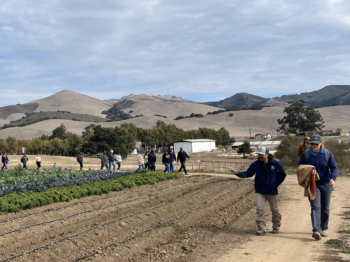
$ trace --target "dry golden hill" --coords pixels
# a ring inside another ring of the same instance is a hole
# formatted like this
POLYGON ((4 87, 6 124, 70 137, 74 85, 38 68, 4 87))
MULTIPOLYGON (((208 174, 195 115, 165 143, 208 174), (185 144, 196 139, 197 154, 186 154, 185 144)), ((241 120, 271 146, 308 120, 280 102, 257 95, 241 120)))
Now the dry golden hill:
POLYGON ((36 108, 35 112, 46 111, 58 111, 56 110, 64 111, 68 111, 74 113, 85 114, 102 117, 105 117, 105 115, 101 114, 102 111, 107 110, 112 106, 108 103, 98 99, 68 90, 64 90, 48 97, 34 101, 29 103, 37 103, 40 105, 36 108))
MULTIPOLYGON (((203 118, 191 118, 175 121, 170 118, 165 118, 153 116, 145 116, 122 121, 115 122, 101 123, 102 127, 111 127, 118 126, 126 122, 133 123, 139 127, 146 128, 150 128, 154 126, 159 119, 167 123, 171 123, 186 130, 196 129, 200 127, 205 127, 217 129, 224 127, 229 130, 231 136, 239 137, 244 136, 249 136, 249 126, 251 127, 252 135, 259 133, 271 132, 271 126, 274 133, 278 127, 277 119, 283 117, 283 108, 279 107, 268 107, 261 110, 249 110, 230 112, 226 112, 214 115, 207 115, 203 118), (233 117, 229 117, 229 113, 233 113, 233 117)), ((43 134, 50 135, 52 131, 62 123, 66 126, 68 131, 81 135, 84 128, 92 122, 73 121, 58 119, 56 120, 48 120, 36 123, 30 126, 11 128, 0 130, 0 137, 14 136, 19 139, 24 138, 28 139, 40 136, 43 134)), ((325 121, 326 126, 325 129, 330 129, 335 131, 338 128, 342 128, 343 132, 350 132, 350 115, 345 113, 350 111, 350 106, 335 106, 318 109, 321 113, 325 121)))
POLYGON ((166 116, 170 120, 172 120, 179 116, 188 116, 192 113, 205 115, 209 112, 219 110, 219 108, 214 107, 206 105, 200 103, 184 102, 170 102, 164 101, 152 95, 134 95, 130 96, 129 95, 127 100, 120 101, 117 105, 120 104, 128 104, 124 102, 131 101, 127 107, 124 106, 119 109, 123 110, 126 113, 133 111, 131 114, 132 116, 141 115, 148 116, 152 117, 156 115, 166 116))

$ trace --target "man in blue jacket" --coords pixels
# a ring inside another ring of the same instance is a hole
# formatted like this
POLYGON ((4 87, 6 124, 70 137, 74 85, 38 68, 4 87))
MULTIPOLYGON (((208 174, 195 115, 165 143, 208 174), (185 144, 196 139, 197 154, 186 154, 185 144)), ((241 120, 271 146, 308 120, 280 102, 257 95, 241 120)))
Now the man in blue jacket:
POLYGON ((273 229, 272 233, 276 234, 279 233, 279 229, 281 224, 281 215, 279 212, 277 203, 278 187, 284 180, 286 176, 286 174, 280 162, 274 159, 273 155, 270 155, 268 149, 264 147, 258 149, 258 160, 252 163, 246 172, 238 172, 235 170, 231 170, 231 172, 241 178, 246 178, 251 177, 256 174, 254 182, 255 182, 256 204, 257 205, 256 212, 256 222, 258 229, 256 233, 258 235, 262 235, 266 234, 265 213, 266 203, 268 200, 272 214, 272 219, 273 229))

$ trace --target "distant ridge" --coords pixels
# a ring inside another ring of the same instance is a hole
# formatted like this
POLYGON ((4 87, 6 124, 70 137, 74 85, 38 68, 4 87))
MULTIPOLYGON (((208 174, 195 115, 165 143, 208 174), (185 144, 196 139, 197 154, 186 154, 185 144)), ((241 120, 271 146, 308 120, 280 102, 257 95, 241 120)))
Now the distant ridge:
POLYGON ((253 95, 246 93, 238 93, 226 99, 225 99, 218 102, 209 102, 205 103, 205 104, 225 109, 235 109, 250 108, 254 107, 261 106, 269 100, 267 99, 259 96, 253 95))

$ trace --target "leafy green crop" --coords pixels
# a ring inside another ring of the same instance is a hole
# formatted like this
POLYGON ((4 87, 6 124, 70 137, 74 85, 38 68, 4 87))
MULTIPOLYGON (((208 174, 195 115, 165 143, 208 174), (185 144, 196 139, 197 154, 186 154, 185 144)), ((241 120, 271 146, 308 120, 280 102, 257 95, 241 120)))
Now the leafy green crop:
POLYGON ((0 212, 18 212, 23 209, 27 209, 51 204, 57 202, 69 201, 73 199, 79 199, 86 196, 106 194, 113 191, 120 191, 126 188, 130 188, 146 184, 153 184, 160 181, 174 179, 182 177, 184 176, 180 173, 165 173, 157 171, 155 172, 146 172, 97 182, 86 182, 81 185, 75 185, 59 188, 53 188, 40 192, 32 192, 8 194, 0 198, 0 212))

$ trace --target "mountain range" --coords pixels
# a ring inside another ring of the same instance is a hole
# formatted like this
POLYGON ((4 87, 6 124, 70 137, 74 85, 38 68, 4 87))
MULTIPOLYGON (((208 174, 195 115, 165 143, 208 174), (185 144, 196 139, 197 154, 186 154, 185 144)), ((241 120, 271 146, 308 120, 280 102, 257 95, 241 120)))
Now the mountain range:
POLYGON ((66 126, 68 131, 80 134, 86 126, 92 123, 110 127, 117 126, 125 122, 134 123, 139 127, 152 128, 158 120, 173 124, 186 130, 202 127, 210 127, 216 129, 223 127, 229 130, 232 136, 247 136, 250 125, 252 131, 262 133, 273 132, 278 128, 277 119, 283 117, 283 111, 289 102, 304 100, 307 105, 313 105, 317 107, 323 107, 318 109, 324 118, 327 129, 341 128, 345 131, 350 131, 350 115, 345 113, 350 109, 350 86, 331 85, 316 91, 294 95, 285 95, 280 97, 266 98, 246 93, 239 93, 220 101, 203 103, 187 100, 177 96, 145 95, 130 95, 119 99, 101 100, 68 90, 64 90, 45 98, 22 104, 0 107, 0 137, 13 136, 17 138, 30 138, 37 137, 43 134, 50 135, 52 130, 63 122, 66 126), (112 112, 121 112, 128 117, 121 121, 115 121, 120 119, 110 117, 112 112), (221 109, 246 109, 231 113, 225 112, 221 109))

